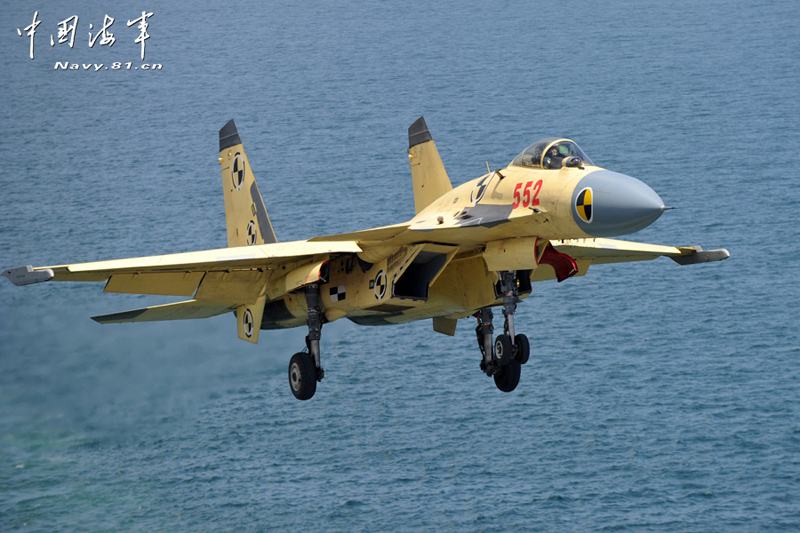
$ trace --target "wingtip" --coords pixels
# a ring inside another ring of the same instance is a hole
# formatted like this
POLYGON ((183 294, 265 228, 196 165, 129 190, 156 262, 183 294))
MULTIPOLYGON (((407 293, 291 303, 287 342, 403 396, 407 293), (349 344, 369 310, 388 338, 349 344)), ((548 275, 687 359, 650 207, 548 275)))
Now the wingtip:
POLYGON ((674 257, 671 257, 674 261, 681 265, 695 264, 720 261, 728 259, 730 256, 730 252, 726 249, 720 249, 704 251, 699 246, 691 254, 674 257))
POLYGON ((30 265, 13 268, 3 271, 0 275, 7 278, 13 283, 18 286, 22 286, 32 284, 46 282, 52 280, 54 276, 53 270, 48 268, 46 269, 36 270, 30 265))
POLYGON ((219 134, 220 152, 230 147, 238 144, 242 144, 234 119, 231 119, 220 129, 219 134))

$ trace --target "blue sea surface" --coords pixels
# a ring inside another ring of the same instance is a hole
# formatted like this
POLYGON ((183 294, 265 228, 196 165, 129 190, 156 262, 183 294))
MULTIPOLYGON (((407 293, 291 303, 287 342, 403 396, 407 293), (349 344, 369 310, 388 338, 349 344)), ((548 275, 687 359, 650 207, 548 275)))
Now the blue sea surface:
POLYGON ((533 2, 295 2, 158 3, 151 7, 144 61, 135 24, 143 3, 45 0, 0 9, 0 165, 0 269, 29 264, 49 265, 224 247, 226 243, 216 132, 234 117, 280 241, 403 222, 415 214, 406 154, 408 125, 424 114, 454 185, 504 166, 530 143, 552 135, 573 137, 597 164, 644 180, 674 209, 631 240, 730 249, 729 261, 681 268, 669 260, 595 266, 583 277, 537 284, 517 312, 517 328, 532 340, 532 356, 514 393, 502 394, 480 370, 472 318, 460 321, 455 338, 434 333, 429 321, 374 329, 339 320, 323 327, 322 354, 326 375, 311 402, 295 401, 286 377, 289 356, 304 346, 305 329, 263 332, 258 346, 237 340, 234 318, 101 326, 87 317, 175 300, 156 296, 103 294, 101 283, 51 283, 19 288, 0 279, 0 530, 45 531, 595 531, 796 531, 800 529, 800 314, 799 263, 800 71, 800 4, 791 0, 549 3, 533 2), (88 34, 98 32, 106 14, 114 18, 115 45, 88 47, 88 34), (74 48, 58 43, 59 21, 78 15, 74 48), (26 32, 38 11, 34 60, 26 32))

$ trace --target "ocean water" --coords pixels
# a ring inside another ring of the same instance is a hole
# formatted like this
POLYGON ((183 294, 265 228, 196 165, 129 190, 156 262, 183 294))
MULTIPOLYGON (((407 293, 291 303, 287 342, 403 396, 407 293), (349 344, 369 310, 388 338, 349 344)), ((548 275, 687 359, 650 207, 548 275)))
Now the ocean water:
POLYGON ((0 279, 0 530, 61 531, 373 531, 377 530, 540 531, 795 531, 800 529, 800 391, 798 182, 800 7, 790 0, 766 2, 605 2, 556 5, 526 2, 296 2, 235 1, 207 8, 180 1, 151 7, 145 60, 133 25, 144 6, 130 2, 17 3, 0 11, 0 125, 0 267, 55 264, 224 247, 225 225, 217 153, 217 131, 230 117, 236 119, 279 240, 291 240, 400 222, 413 216, 406 128, 424 114, 452 180, 458 184, 505 165, 527 145, 548 135, 574 138, 596 163, 646 181, 675 209, 631 240, 730 249, 729 261, 682 268, 667 260, 593 267, 585 277, 537 284, 517 313, 517 328, 532 339, 532 355, 516 391, 503 395, 480 371, 472 320, 461 320, 455 338, 435 334, 429 322, 370 329, 342 321, 324 326, 322 345, 326 378, 311 402, 294 401, 285 376, 290 355, 304 346, 304 329, 264 332, 257 346, 238 341, 231 316, 196 321, 99 326, 89 316, 167 302, 170 298, 103 294, 101 284, 46 284, 20 288, 0 279), (59 70, 55 63, 164 65, 162 70, 59 70), (49 42, 62 19, 79 16, 74 48, 49 42), (87 46, 106 14, 114 18, 114 46, 87 46), (33 61, 25 30, 39 10, 33 61))

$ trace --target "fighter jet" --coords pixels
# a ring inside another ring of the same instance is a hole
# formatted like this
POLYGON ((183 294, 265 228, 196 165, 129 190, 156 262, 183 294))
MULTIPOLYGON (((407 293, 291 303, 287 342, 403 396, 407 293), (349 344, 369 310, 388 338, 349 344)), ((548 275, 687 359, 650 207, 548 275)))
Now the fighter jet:
POLYGON ((361 231, 288 242, 278 241, 233 119, 218 132, 227 229, 228 248, 165 255, 52 266, 10 268, 1 274, 18 286, 51 281, 105 282, 104 292, 181 296, 185 301, 92 317, 101 324, 205 318, 228 313, 235 314, 239 339, 257 343, 261 330, 307 326, 306 349, 291 356, 288 373, 291 391, 298 400, 312 399, 323 376, 320 342, 323 324, 346 318, 360 325, 379 326, 431 319, 434 331, 453 336, 460 318, 475 317, 481 370, 491 377, 500 391, 511 392, 519 385, 521 369, 531 354, 527 336, 518 332, 514 321, 516 306, 531 293, 533 282, 582 276, 595 264, 651 260, 663 255, 683 265, 728 259, 728 250, 703 251, 699 246, 673 247, 609 239, 638 231, 653 223, 668 208, 652 189, 637 179, 599 167, 572 141, 565 138, 545 139, 528 146, 505 167, 453 188, 423 116, 408 128, 410 163, 416 215, 408 222, 361 231), (494 336, 494 310, 502 310, 503 330, 494 336))

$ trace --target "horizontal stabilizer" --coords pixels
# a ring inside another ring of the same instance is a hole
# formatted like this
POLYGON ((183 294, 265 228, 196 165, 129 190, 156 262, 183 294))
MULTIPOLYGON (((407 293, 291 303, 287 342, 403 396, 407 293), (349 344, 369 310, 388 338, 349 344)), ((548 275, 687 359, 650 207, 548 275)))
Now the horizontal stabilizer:
POLYGON ((236 306, 229 303, 205 302, 194 300, 186 301, 162 305, 103 315, 91 317, 100 324, 135 322, 162 321, 206 318, 222 314, 233 310, 236 306))

